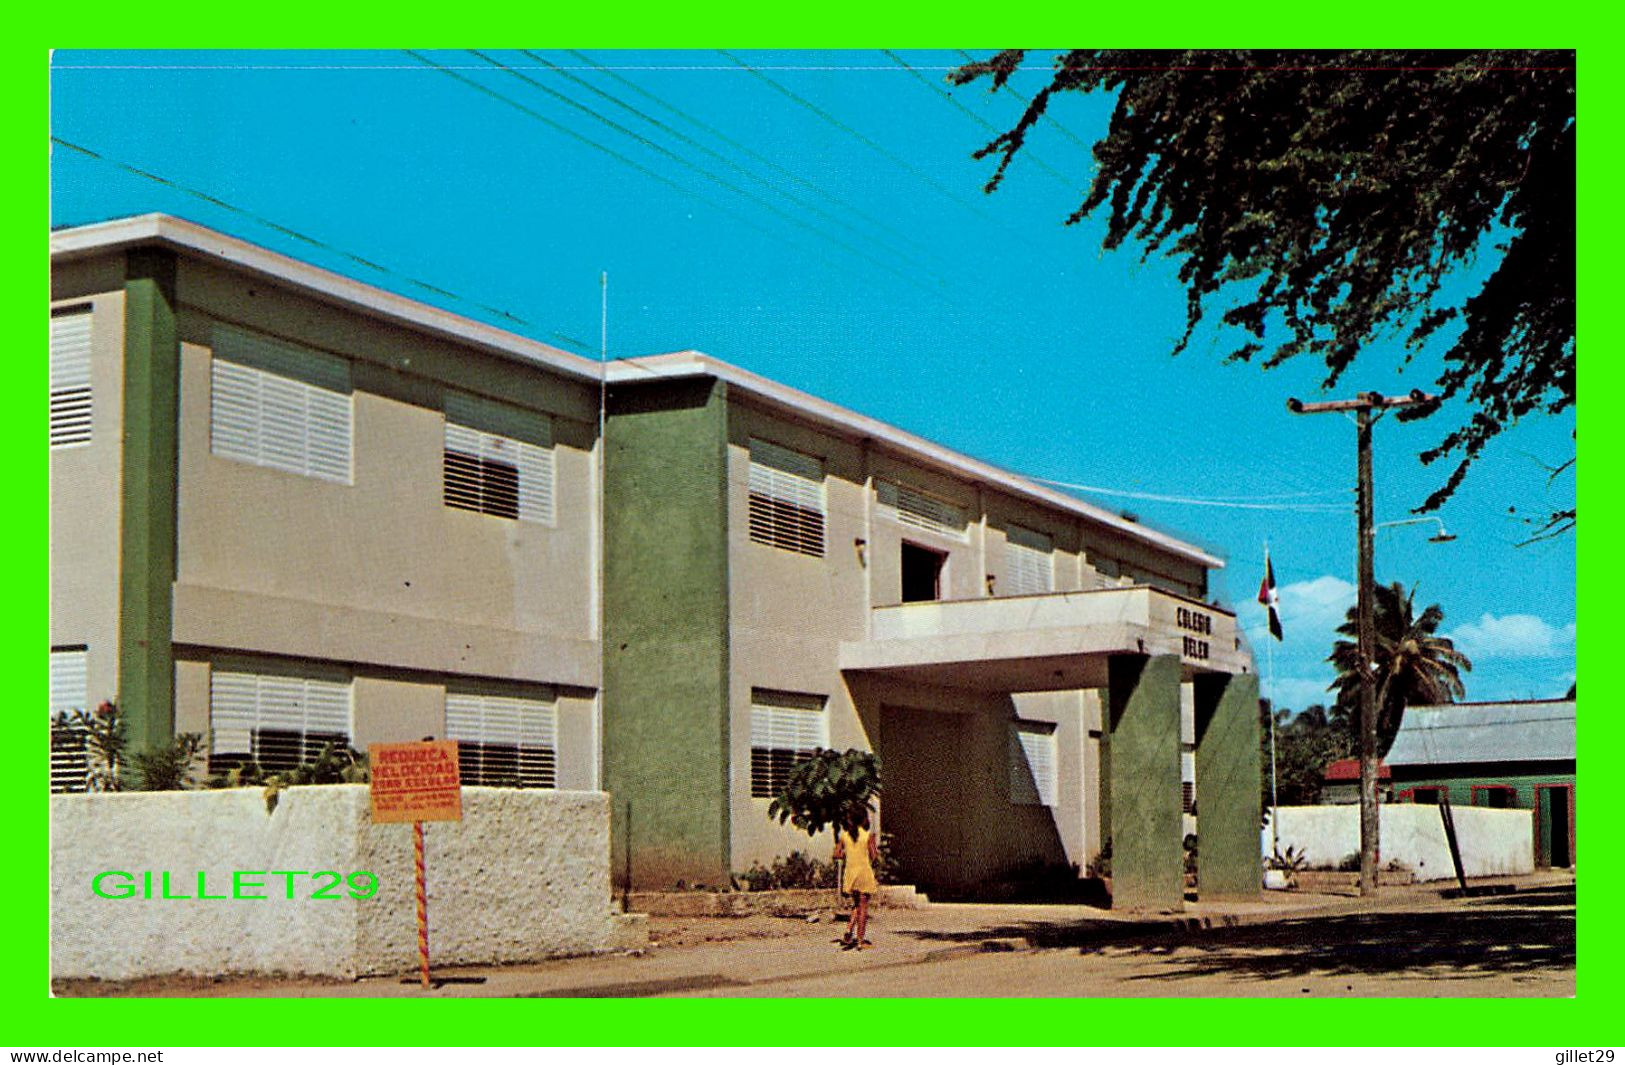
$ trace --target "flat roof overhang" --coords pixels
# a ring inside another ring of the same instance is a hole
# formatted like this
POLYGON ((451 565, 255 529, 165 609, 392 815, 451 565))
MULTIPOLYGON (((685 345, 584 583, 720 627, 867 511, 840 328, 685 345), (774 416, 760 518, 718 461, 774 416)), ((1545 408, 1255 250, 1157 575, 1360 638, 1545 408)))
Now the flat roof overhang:
POLYGON ((1032 692, 1106 687, 1108 659, 1116 655, 1178 655, 1185 680, 1202 673, 1251 673, 1252 661, 1229 611, 1157 589, 1142 587, 967 600, 923 602, 873 608, 870 639, 841 643, 838 662, 843 672, 980 692, 1032 692))

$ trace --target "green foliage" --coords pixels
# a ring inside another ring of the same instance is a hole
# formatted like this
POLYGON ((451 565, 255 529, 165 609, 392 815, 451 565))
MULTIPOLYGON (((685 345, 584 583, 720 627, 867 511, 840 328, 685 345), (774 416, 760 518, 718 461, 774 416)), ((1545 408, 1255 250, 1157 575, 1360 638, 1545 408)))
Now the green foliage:
MULTIPOLYGON (((1285 709, 1274 713, 1276 793, 1281 806, 1314 805, 1319 801, 1326 767, 1335 761, 1353 756, 1358 750, 1357 734, 1352 720, 1344 710, 1334 709, 1330 714, 1324 706, 1315 703, 1295 716, 1285 709)), ((1266 717, 1261 738, 1261 803, 1266 813, 1271 802, 1268 700, 1261 700, 1266 717)))
MULTIPOLYGON (((1222 303, 1221 325, 1238 331, 1228 361, 1261 360, 1266 369, 1306 354, 1324 362, 1326 388, 1336 384, 1360 354, 1403 336, 1402 370, 1435 332, 1459 323, 1437 381, 1440 400, 1400 412, 1402 421, 1429 416, 1450 400, 1465 400, 1465 420, 1420 456, 1424 464, 1450 457, 1456 467, 1418 509, 1434 510, 1450 497, 1487 443, 1525 414, 1562 412, 1575 404, 1575 58, 1573 52, 1257 51, 1152 52, 1075 50, 1058 57, 1051 82, 1034 97, 1016 124, 974 154, 1000 159, 986 191, 994 191, 1059 92, 1116 92, 1108 133, 1093 146, 1094 166, 1087 193, 1067 225, 1107 208, 1106 249, 1133 242, 1176 259, 1187 297, 1187 324, 1174 351, 1186 348, 1213 301, 1222 303), (1458 299, 1451 281, 1492 251, 1500 255, 1477 291, 1458 299)), ((1025 52, 1013 49, 949 75, 961 86, 987 76, 999 89, 1022 63, 1025 52)), ((1542 532, 1573 527, 1573 508, 1549 515, 1542 532)))
MULTIPOLYGON (((1307 867, 1307 855, 1305 851, 1289 846, 1283 851, 1276 849, 1266 861, 1266 867, 1290 873, 1295 873, 1307 867)), ((1356 868, 1358 859, 1356 854, 1356 868)))
POLYGON ((56 733, 67 732, 82 734, 88 763, 87 790, 93 792, 120 791, 124 785, 121 776, 124 769, 127 740, 125 726, 121 712, 112 703, 103 702, 93 714, 79 709, 57 713, 51 718, 54 742, 57 738, 56 733))
POLYGON ((877 834, 877 858, 873 863, 873 869, 878 883, 884 885, 901 883, 893 854, 894 840, 893 834, 882 831, 877 834))
POLYGON ((843 753, 828 749, 820 749, 792 767, 786 786, 770 803, 768 816, 782 824, 788 821, 812 837, 829 826, 842 824, 857 811, 872 808, 872 801, 881 791, 879 758, 871 752, 849 749, 843 753))
POLYGON ((820 861, 801 851, 794 851, 787 857, 776 857, 770 867, 764 867, 759 863, 753 863, 750 869, 735 877, 750 891, 835 888, 838 884, 836 864, 820 861))
MULTIPOLYGON (((1393 743, 1407 706, 1454 702, 1466 694, 1460 674, 1473 668, 1469 658, 1454 649, 1452 640, 1436 635, 1445 615, 1437 604, 1429 605, 1419 617, 1414 614, 1414 589, 1408 594, 1400 582, 1373 587, 1374 655, 1379 759, 1385 756, 1393 743)), ((1334 686, 1339 709, 1353 721, 1358 721, 1359 691, 1358 608, 1350 607, 1345 623, 1336 631, 1349 639, 1337 641, 1328 659, 1339 671, 1334 686)))
POLYGON ((131 768, 136 790, 149 792, 187 790, 195 786, 194 765, 205 739, 201 733, 179 733, 165 746, 139 752, 131 759, 131 768))
POLYGON ((1182 840, 1183 847, 1184 873, 1193 875, 1198 872, 1198 836, 1194 833, 1187 833, 1182 840))
POLYGON ((1111 876, 1112 843, 1111 838, 1107 836, 1100 851, 1085 864, 1085 875, 1092 878, 1106 878, 1111 876))
POLYGON ((280 772, 268 773, 256 762, 252 761, 211 777, 205 784, 211 788, 225 788, 263 786, 268 814, 275 811, 282 791, 289 787, 316 784, 367 783, 371 779, 366 753, 328 742, 314 760, 280 772))

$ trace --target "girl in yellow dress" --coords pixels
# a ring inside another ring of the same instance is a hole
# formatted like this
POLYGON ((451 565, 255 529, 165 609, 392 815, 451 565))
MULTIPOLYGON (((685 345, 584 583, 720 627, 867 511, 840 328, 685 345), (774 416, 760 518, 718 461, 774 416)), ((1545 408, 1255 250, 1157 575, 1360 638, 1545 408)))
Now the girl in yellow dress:
POLYGON ((847 825, 837 835, 834 853, 835 860, 846 859, 841 890, 853 897, 854 905, 842 943, 842 949, 867 949, 872 945, 865 935, 867 923, 869 897, 879 889, 873 866, 878 860, 878 844, 871 830, 868 808, 860 806, 851 816, 847 825))

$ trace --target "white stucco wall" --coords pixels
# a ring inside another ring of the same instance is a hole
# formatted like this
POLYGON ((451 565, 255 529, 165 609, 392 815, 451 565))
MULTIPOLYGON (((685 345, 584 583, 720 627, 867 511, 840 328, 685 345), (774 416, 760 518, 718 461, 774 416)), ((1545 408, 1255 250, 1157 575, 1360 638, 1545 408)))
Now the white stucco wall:
MULTIPOLYGON (((415 970, 417 958, 411 825, 372 825, 365 785, 290 788, 268 815, 261 789, 174 793, 52 796, 52 973, 59 978, 127 979, 166 973, 285 972, 346 977, 415 970), (371 899, 352 899, 341 883, 337 899, 311 899, 312 878, 295 878, 295 899, 286 899, 284 877, 264 877, 263 899, 196 899, 198 871, 206 873, 210 894, 229 894, 233 871, 322 870, 375 872, 379 889, 371 899), (156 896, 165 870, 171 873, 172 894, 194 898, 102 898, 92 892, 92 877, 108 869, 135 873, 152 870, 156 896)), ((427 824, 428 909, 432 958, 436 964, 513 962, 614 949, 636 938, 636 930, 613 910, 609 874, 609 805, 603 793, 541 791, 464 787, 462 821, 427 824)))
MULTIPOLYGON (((1467 877, 1518 875, 1534 871, 1532 818, 1529 810, 1451 807, 1464 871, 1467 877)), ((1380 857, 1383 864, 1395 859, 1410 868, 1419 881, 1453 878, 1455 874, 1438 806, 1414 804, 1386 804, 1379 807, 1380 857)), ((1276 828, 1283 853, 1289 846, 1305 852, 1310 868, 1333 868, 1348 855, 1360 852, 1358 805, 1278 807, 1276 828)), ((1262 830, 1262 852, 1267 858, 1271 847, 1271 828, 1262 830)))

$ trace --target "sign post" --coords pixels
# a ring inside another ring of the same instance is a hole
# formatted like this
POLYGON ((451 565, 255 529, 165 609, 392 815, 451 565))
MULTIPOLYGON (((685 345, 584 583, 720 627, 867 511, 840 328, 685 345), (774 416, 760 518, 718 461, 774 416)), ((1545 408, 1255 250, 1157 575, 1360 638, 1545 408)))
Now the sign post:
POLYGON ((462 820, 458 747, 457 741, 425 741, 416 743, 374 744, 369 747, 371 811, 373 824, 411 822, 413 826, 417 927, 421 978, 424 989, 431 988, 427 915, 424 821, 458 821, 462 820))

